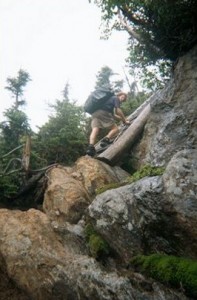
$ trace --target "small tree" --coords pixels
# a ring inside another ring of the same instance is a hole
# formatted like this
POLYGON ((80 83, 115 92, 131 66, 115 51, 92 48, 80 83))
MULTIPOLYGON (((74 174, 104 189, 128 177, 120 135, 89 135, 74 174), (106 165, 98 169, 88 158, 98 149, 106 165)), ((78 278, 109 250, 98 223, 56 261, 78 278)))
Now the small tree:
POLYGON ((8 84, 5 88, 10 91, 15 99, 14 107, 17 109, 18 109, 20 105, 24 105, 25 104, 25 100, 18 100, 23 96, 24 90, 24 88, 29 81, 31 80, 29 74, 25 71, 21 69, 20 69, 18 73, 18 76, 14 78, 8 77, 7 80, 7 84, 8 84))
POLYGON ((75 101, 69 99, 69 88, 67 83, 63 93, 64 97, 63 101, 57 100, 55 104, 50 106, 53 108, 54 112, 50 117, 48 122, 40 128, 40 130, 34 142, 34 146, 36 143, 36 151, 41 159, 45 160, 48 165, 55 162, 66 164, 71 164, 79 157, 85 153, 85 146, 87 139, 85 128, 86 121, 85 114, 82 107, 76 105, 75 101))
POLYGON ((96 76, 96 81, 95 88, 101 87, 102 86, 113 87, 114 90, 121 90, 123 86, 123 80, 113 80, 113 76, 118 74, 113 72, 113 71, 110 67, 106 66, 105 66, 101 68, 101 69, 96 76))
POLYGON ((22 151, 26 136, 31 133, 31 129, 28 122, 28 118, 26 114, 18 108, 24 104, 24 100, 18 100, 23 96, 24 88, 30 79, 28 73, 22 70, 19 70, 17 78, 8 78, 7 80, 8 86, 5 87, 11 92, 13 97, 15 97, 15 101, 13 106, 4 112, 5 121, 0 123, 0 188, 0 195, 2 200, 6 196, 8 198, 16 193, 20 187, 24 182, 24 175, 22 163, 22 151))
POLYGON ((12 108, 8 109, 3 113, 6 118, 6 120, 0 123, 0 127, 2 131, 2 136, 4 140, 6 150, 9 151, 18 146, 22 137, 31 131, 28 121, 28 118, 26 114, 20 110, 19 111, 20 106, 25 105, 25 100, 19 100, 23 95, 26 84, 31 80, 29 75, 25 70, 20 69, 17 77, 13 78, 9 77, 7 80, 8 86, 4 87, 10 91, 15 99, 14 104, 12 108))

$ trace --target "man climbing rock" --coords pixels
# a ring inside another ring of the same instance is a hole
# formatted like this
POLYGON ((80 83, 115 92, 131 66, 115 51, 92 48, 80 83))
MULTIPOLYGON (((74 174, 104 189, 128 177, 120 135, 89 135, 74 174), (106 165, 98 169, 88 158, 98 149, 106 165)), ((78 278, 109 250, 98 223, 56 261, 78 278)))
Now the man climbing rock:
POLYGON ((95 111, 92 115, 92 119, 91 126, 92 130, 90 135, 88 148, 87 149, 86 154, 90 156, 94 156, 96 152, 94 145, 95 145, 97 137, 101 129, 103 129, 107 128, 110 130, 108 134, 102 139, 101 143, 101 147, 104 147, 110 144, 110 139, 111 139, 116 136, 119 130, 115 120, 122 120, 123 123, 129 125, 130 123, 125 117, 123 112, 120 107, 121 103, 125 102, 127 99, 127 94, 124 92, 120 92, 115 95, 111 97, 104 103, 100 109, 95 111))

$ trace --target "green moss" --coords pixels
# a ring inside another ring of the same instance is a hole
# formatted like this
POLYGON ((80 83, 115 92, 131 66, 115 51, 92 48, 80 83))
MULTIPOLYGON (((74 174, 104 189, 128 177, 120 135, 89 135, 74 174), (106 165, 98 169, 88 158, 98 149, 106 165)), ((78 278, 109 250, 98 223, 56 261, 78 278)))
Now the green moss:
POLYGON ((165 168, 161 167, 155 167, 148 165, 143 166, 140 170, 136 172, 131 176, 127 178, 122 182, 116 182, 104 185, 103 187, 96 189, 96 195, 98 195, 106 191, 111 189, 115 189, 120 187, 131 183, 141 179, 142 178, 146 176, 153 176, 162 175, 164 172, 165 168))
POLYGON ((142 178, 148 176, 155 176, 162 175, 164 172, 165 168, 161 167, 155 167, 150 165, 146 165, 141 168, 130 177, 129 176, 128 181, 129 183, 134 182, 141 179, 142 178))
POLYGON ((87 224, 85 228, 85 234, 89 249, 92 256, 97 259, 101 259, 109 255, 110 252, 110 248, 107 242, 96 232, 91 224, 87 224))
POLYGON ((86 240, 89 240, 91 235, 95 234, 95 231, 93 227, 89 222, 85 227, 85 234, 86 240))
POLYGON ((137 256, 131 260, 131 265, 139 268, 141 272, 145 272, 146 273, 153 278, 165 284, 165 283, 173 287, 179 288, 181 286, 183 287, 187 295, 193 297, 197 297, 197 261, 192 261, 194 260, 179 257, 163 255, 159 254, 155 254, 148 256, 137 256))
POLYGON ((113 189, 117 188, 126 184, 127 183, 119 183, 121 182, 117 183, 118 182, 114 183, 107 184, 100 188, 96 189, 96 195, 100 194, 106 191, 107 190, 113 189))
POLYGON ((92 256, 96 258, 100 258, 109 255, 109 247, 106 241, 102 239, 99 235, 95 234, 93 235, 91 235, 89 241, 89 248, 92 256))

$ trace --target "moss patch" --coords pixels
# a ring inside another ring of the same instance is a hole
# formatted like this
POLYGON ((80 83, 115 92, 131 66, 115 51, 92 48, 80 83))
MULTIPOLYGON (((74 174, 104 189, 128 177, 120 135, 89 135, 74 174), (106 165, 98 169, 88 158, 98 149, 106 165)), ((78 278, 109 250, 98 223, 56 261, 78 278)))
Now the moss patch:
POLYGON ((163 167, 156 167, 149 165, 145 165, 136 172, 130 177, 126 180, 130 183, 134 182, 143 178, 143 177, 150 176, 158 176, 163 174, 165 170, 165 168, 163 167))
POLYGON ((144 272, 148 275, 157 280, 165 284, 178 288, 182 287, 185 291, 186 295, 193 297, 197 297, 197 261, 192 261, 194 260, 179 257, 163 255, 159 254, 155 254, 148 256, 137 256, 131 260, 131 265, 138 268, 142 273, 144 272))
POLYGON ((91 255, 95 258, 99 260, 104 258, 110 254, 110 248, 108 244, 95 230, 91 224, 87 224, 85 228, 85 235, 88 245, 91 255))
POLYGON ((128 184, 124 182, 122 183, 113 183, 107 184, 100 188, 96 189, 96 195, 100 194, 106 191, 106 190, 115 189, 122 186, 128 184))
POLYGON ((106 191, 111 189, 115 189, 120 187, 131 183, 141 179, 144 177, 149 176, 156 176, 164 174, 165 168, 161 167, 154 167, 150 165, 145 165, 139 170, 132 175, 133 176, 128 177, 122 182, 117 183, 117 182, 112 183, 104 185, 103 187, 96 189, 96 195, 98 195, 106 191))

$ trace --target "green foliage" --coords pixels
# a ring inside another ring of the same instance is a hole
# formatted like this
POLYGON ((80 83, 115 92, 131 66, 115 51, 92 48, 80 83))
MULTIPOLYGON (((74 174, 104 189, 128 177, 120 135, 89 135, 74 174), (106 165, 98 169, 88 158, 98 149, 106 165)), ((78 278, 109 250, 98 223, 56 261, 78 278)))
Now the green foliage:
POLYGON ((129 55, 130 54, 127 60, 130 70, 130 74, 135 77, 141 87, 147 91, 155 91, 159 89, 162 89, 169 80, 170 79, 172 64, 169 60, 165 60, 149 61, 147 60, 145 61, 135 55, 135 50, 132 46, 130 49, 129 55))
POLYGON ((128 97, 127 101, 125 102, 121 105, 121 109, 122 109, 126 117, 127 116, 128 116, 134 112, 148 97, 148 94, 146 94, 143 92, 139 92, 135 95, 129 94, 128 97))
MULTIPOLYGON (((0 136, 0 150, 1 156, 11 151, 15 148, 22 144, 22 140, 26 135, 31 133, 31 129, 29 124, 27 115, 17 107, 22 104, 19 102, 4 112, 5 121, 0 123, 0 131, 1 129, 0 136)), ((22 70, 20 70, 17 78, 8 78, 7 81, 10 85, 6 88, 12 92, 16 96, 22 96, 23 92, 23 88, 27 83, 30 79, 28 73, 22 70)), ((9 159, 13 157, 11 156, 9 159)))
POLYGON ((6 87, 12 94, 15 98, 15 102, 13 106, 4 112, 5 121, 0 123, 0 197, 2 202, 7 198, 13 197, 19 190, 21 185, 24 184, 25 175, 22 171, 22 151, 24 142, 26 135, 31 134, 31 128, 30 128, 27 116, 24 112, 18 108, 24 104, 23 100, 19 101, 19 97, 22 97, 24 90, 24 88, 30 79, 29 74, 23 70, 19 70, 17 78, 8 78, 7 80, 8 86, 6 87))
POLYGON ((104 86, 112 87, 114 91, 118 91, 122 89, 123 85, 123 81, 121 80, 115 80, 114 81, 113 76, 116 75, 112 70, 112 69, 107 66, 103 66, 96 76, 96 81, 95 88, 101 87, 104 86))
POLYGON ((114 74, 113 73, 112 69, 107 66, 102 67, 101 69, 96 76, 96 81, 95 88, 101 87, 103 86, 107 86, 111 87, 110 77, 114 74))
POLYGON ((175 287, 179 288, 181 285, 185 290, 187 295, 193 297, 197 297, 197 261, 192 261, 194 260, 179 257, 163 255, 159 254, 153 254, 149 256, 137 256, 132 259, 131 264, 132 265, 139 268, 141 272, 144 272, 153 278, 165 284, 175 287))
POLYGON ((195 20, 196 20, 196 0, 190 0, 185 1, 181 0, 168 1, 159 0, 155 1, 149 0, 144 1, 140 0, 109 0, 95 0, 90 2, 96 3, 101 9, 103 15, 103 19, 109 22, 114 20, 114 25, 113 27, 121 29, 123 27, 117 25, 117 18, 115 18, 118 9, 129 23, 129 24, 138 35, 139 36, 138 41, 140 41, 139 52, 141 57, 148 57, 152 59, 167 58, 174 60, 192 47, 197 41, 196 37, 197 27, 195 20))
POLYGON ((45 125, 41 127, 34 141, 35 145, 36 153, 39 153, 40 158, 46 160, 48 164, 55 162, 67 164, 71 164, 79 157, 85 153, 85 145, 87 140, 86 127, 86 120, 83 108, 78 106, 73 102, 66 100, 61 101, 57 100, 55 105, 51 106, 54 110, 54 114, 50 116, 49 120, 45 125))
POLYGON ((125 185, 125 183, 119 183, 115 182, 113 183, 107 184, 101 187, 102 188, 97 188, 96 191, 96 195, 100 194, 106 191, 111 189, 115 189, 123 185, 125 185))
POLYGON ((147 176, 158 176, 163 174, 165 170, 165 168, 161 167, 156 167, 149 165, 145 165, 136 172, 130 177, 126 180, 131 183, 132 182, 134 182, 141 179, 142 178, 146 177, 147 176))
POLYGON ((7 78, 7 84, 8 84, 5 88, 9 90, 15 98, 15 108, 17 108, 21 105, 25 104, 25 101, 23 100, 19 101, 19 97, 21 97, 22 96, 24 92, 24 88, 29 81, 31 80, 29 75, 28 72, 24 71, 25 70, 20 69, 16 78, 10 78, 12 77, 7 78))
POLYGON ((4 116, 6 117, 6 120, 0 123, 1 134, 3 142, 5 147, 4 151, 7 152, 18 146, 22 137, 31 132, 30 126, 29 125, 27 115, 22 111, 13 107, 9 109, 4 112, 4 116))
POLYGON ((20 183, 19 180, 19 176, 16 174, 14 174, 10 176, 0 176, 0 194, 1 202, 5 202, 2 200, 6 198, 10 198, 16 194, 19 188, 20 183))
POLYGON ((5 202, 6 197, 7 198, 11 198, 17 194, 21 186, 24 185, 25 179, 25 175, 23 170, 22 169, 22 162, 23 146, 23 142, 21 137, 21 143, 22 144, 17 147, 16 148, 14 143, 9 143, 9 141, 5 142, 7 141, 1 135, 0 140, 0 196, 1 202, 5 202))
MULTIPOLYGON (((10 155, 1 156, 0 161, 0 202, 5 202, 7 198, 11 198, 16 195, 20 188, 24 183, 24 173, 21 172, 21 163, 22 153, 21 149, 16 149, 16 151, 10 153, 10 155)), ((1 155, 4 154, 4 149, 2 144, 1 143, 0 150, 1 155)))
POLYGON ((129 53, 128 62, 131 73, 135 72, 135 79, 139 82, 142 87, 153 91, 164 86, 170 75, 170 70, 174 61, 193 47, 197 42, 196 4, 196 0, 189 0, 185 1, 181 0, 168 1, 159 0, 155 1, 149 0, 145 1, 141 0, 100 0, 92 0, 101 10, 103 19, 105 26, 105 32, 107 36, 112 29, 119 30, 126 29, 131 36, 128 48, 129 53), (123 25, 119 16, 127 22, 127 26, 123 25))
POLYGON ((122 182, 116 183, 115 182, 113 183, 107 184, 100 188, 96 189, 96 195, 100 194, 108 190, 117 188, 125 185, 136 181, 141 179, 147 176, 158 176, 163 174, 165 170, 165 168, 161 167, 155 167, 148 165, 144 165, 140 170, 136 172, 131 176, 127 178, 122 182))
POLYGON ((107 242, 96 232, 91 224, 87 224, 85 228, 85 235, 88 245, 90 252, 93 257, 97 259, 102 259, 109 255, 110 253, 110 248, 107 242))

